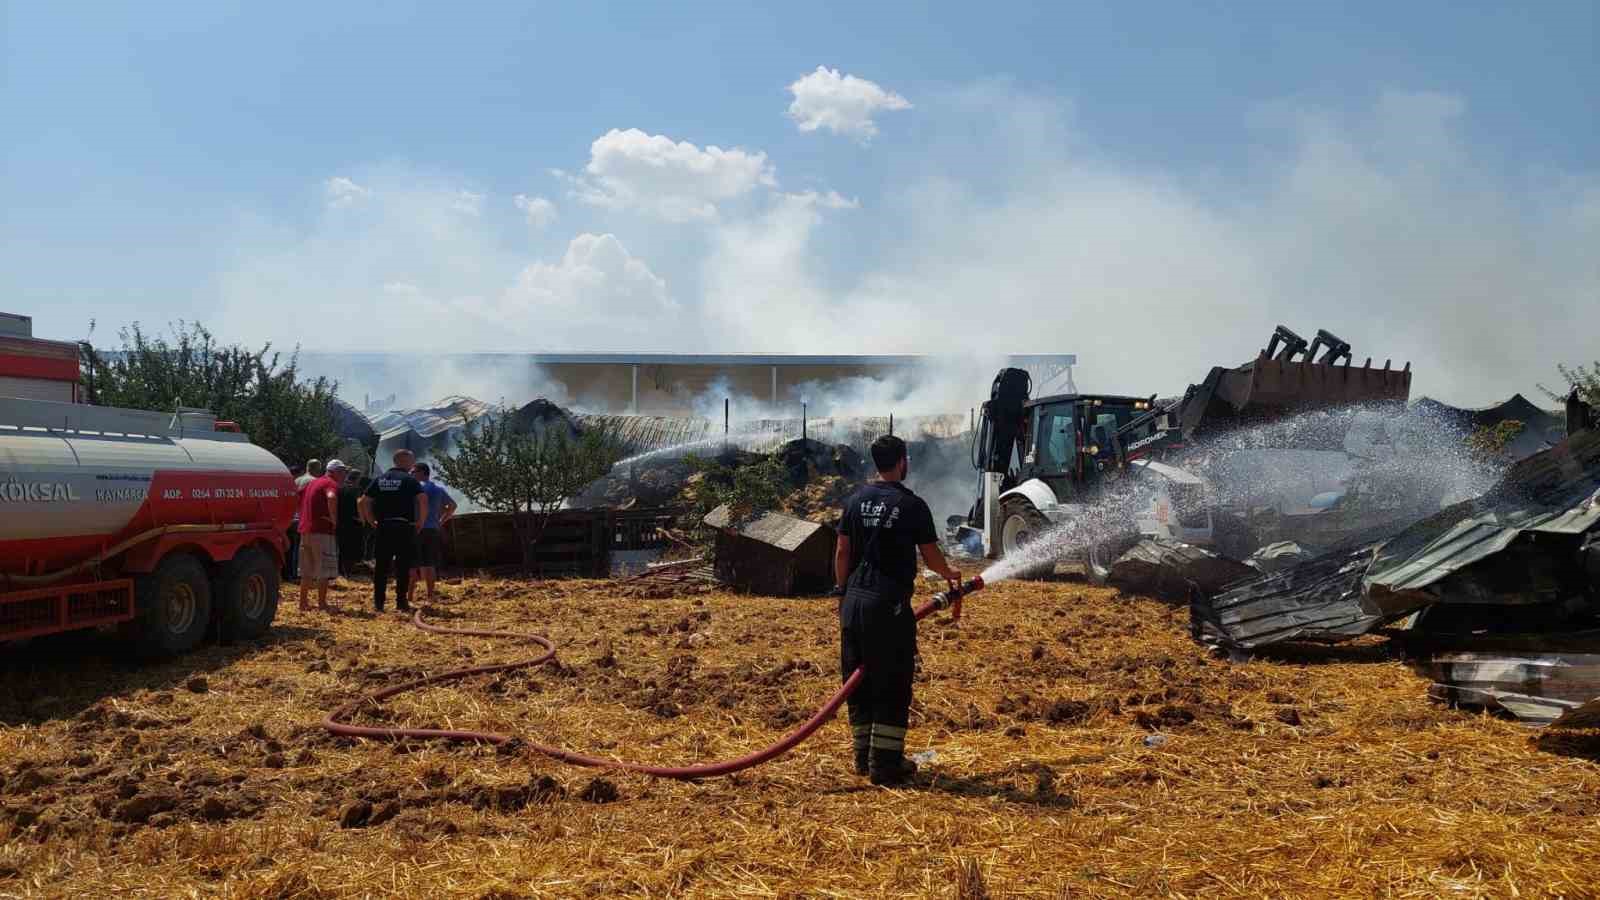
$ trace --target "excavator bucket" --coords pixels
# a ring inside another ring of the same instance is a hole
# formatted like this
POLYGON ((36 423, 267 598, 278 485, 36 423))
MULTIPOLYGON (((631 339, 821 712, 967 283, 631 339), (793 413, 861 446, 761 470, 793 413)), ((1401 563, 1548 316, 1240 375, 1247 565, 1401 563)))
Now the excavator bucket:
POLYGON ((1316 339, 1309 343, 1281 324, 1263 351, 1253 360, 1235 368, 1214 367, 1202 384, 1191 387, 1182 406, 1180 427, 1186 440, 1201 437, 1210 432, 1227 430, 1315 410, 1356 406, 1389 405, 1403 406, 1408 401, 1411 381, 1410 363, 1397 371, 1387 359, 1381 369, 1373 367, 1369 357, 1361 367, 1354 366, 1350 345, 1327 331, 1318 330, 1316 339))

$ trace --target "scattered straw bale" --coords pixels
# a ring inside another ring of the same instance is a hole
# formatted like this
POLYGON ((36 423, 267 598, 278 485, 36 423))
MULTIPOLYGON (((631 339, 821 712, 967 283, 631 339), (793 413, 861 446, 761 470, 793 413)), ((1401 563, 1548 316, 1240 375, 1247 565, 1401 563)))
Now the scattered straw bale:
MULTIPOLYGON (((500 747, 336 739, 318 725, 331 708, 406 677, 523 657, 527 648, 500 641, 426 636, 395 614, 370 613, 364 583, 339 587, 337 615, 303 614, 286 603, 271 637, 147 667, 130 667, 94 637, 8 650, 0 702, 0 895, 316 897, 379 894, 416 897, 813 896, 835 897, 1286 896, 1592 896, 1600 874, 1600 740, 1589 734, 1541 735, 1511 723, 1428 704, 1425 686, 1373 636, 1336 649, 1284 647, 1245 665, 1214 659, 1189 641, 1183 610, 1074 583, 999 584, 970 599, 960 626, 925 620, 909 749, 938 753, 914 786, 874 789, 851 773, 846 729, 839 721, 773 764, 728 778, 689 784, 564 766, 516 743, 500 747)), ((560 664, 448 684, 362 708, 360 721, 503 731, 608 756, 660 763, 727 758, 764 746, 803 719, 837 685, 837 620, 828 599, 749 599, 718 591, 638 599, 610 582, 474 580, 448 584, 430 616, 441 623, 544 632, 561 648, 560 664)))

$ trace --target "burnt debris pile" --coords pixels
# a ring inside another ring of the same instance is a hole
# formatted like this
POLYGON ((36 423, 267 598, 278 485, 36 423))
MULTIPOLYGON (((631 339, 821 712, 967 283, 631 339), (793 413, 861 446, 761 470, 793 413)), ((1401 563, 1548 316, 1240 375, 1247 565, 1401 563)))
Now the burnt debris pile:
POLYGON ((1282 641, 1340 641, 1383 630, 1434 683, 1430 693, 1436 699, 1458 705, 1493 709, 1535 724, 1600 725, 1600 435, 1579 412, 1567 427, 1573 432, 1554 445, 1521 457, 1490 489, 1377 539, 1356 539, 1306 561, 1293 560, 1288 566, 1257 564, 1264 573, 1232 584, 1218 593, 1190 590, 1193 633, 1197 640, 1239 656, 1282 641))

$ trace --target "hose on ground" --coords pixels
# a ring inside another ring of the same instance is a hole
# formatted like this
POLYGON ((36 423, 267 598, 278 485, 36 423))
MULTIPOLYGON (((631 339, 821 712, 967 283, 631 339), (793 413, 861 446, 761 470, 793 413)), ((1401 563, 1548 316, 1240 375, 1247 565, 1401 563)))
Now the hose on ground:
MULTIPOLYGON (((459 729, 395 728, 355 725, 350 720, 364 707, 424 687, 462 680, 473 676, 503 673, 542 665, 556 659, 555 645, 543 636, 491 630, 449 628, 426 624, 419 609, 412 618, 412 625, 430 634, 525 640, 541 646, 545 652, 537 657, 512 662, 458 669, 420 678, 358 698, 331 713, 322 723, 330 733, 341 736, 385 740, 434 739, 502 745, 519 738, 511 734, 459 729)), ((577 766, 613 769, 672 779, 693 780, 724 776, 768 762, 792 750, 823 726, 847 700, 864 679, 864 670, 858 667, 808 721, 767 747, 732 760, 683 766, 662 766, 598 757, 522 739, 524 746, 549 757, 577 766)), ((914 614, 919 621, 937 608, 932 600, 917 608, 914 614)))

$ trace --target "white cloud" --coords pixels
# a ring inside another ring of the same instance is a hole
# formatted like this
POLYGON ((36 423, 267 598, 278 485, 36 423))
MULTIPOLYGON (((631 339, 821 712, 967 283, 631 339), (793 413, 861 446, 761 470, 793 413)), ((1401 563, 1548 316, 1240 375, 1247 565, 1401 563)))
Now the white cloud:
POLYGON ((453 210, 471 216, 477 216, 481 214, 485 194, 462 189, 455 192, 454 197, 450 205, 453 210))
POLYGON ((523 212, 529 225, 537 229, 543 229, 554 223, 558 217, 558 211, 554 203, 545 197, 517 194, 514 198, 514 205, 523 212))
POLYGON ((873 118, 877 113, 910 109, 912 105, 905 97, 881 87, 877 83, 819 65, 816 70, 793 82, 787 89, 795 97, 788 108, 788 115, 804 133, 822 129, 854 138, 864 143, 879 133, 873 118))
POLYGON ((536 263, 526 266, 503 297, 502 310, 538 319, 555 313, 565 316, 580 313, 594 324, 632 317, 658 315, 672 309, 673 305, 664 280, 651 271, 643 261, 631 255, 615 235, 584 233, 573 238, 561 260, 555 263, 536 263))
POLYGON ((819 192, 814 190, 810 190, 800 193, 787 193, 782 196, 788 200, 818 207, 835 210, 858 209, 860 205, 859 200, 852 198, 847 198, 834 191, 819 192))
POLYGON ((541 349, 643 350, 677 345, 697 324, 677 315, 666 281, 611 234, 581 234, 558 246, 555 260, 530 259, 499 233, 494 218, 468 214, 482 196, 447 179, 386 165, 356 175, 362 190, 341 192, 364 200, 364 214, 354 219, 331 207, 306 229, 290 228, 264 219, 243 223, 230 248, 228 266, 221 274, 214 328, 233 339, 268 341, 285 348, 303 344, 308 351, 334 350, 401 351, 446 347, 464 351, 527 351, 541 349), (350 331, 308 330, 306 316, 332 315, 350 331))
POLYGON ((335 208, 348 206, 365 199, 371 195, 371 191, 367 188, 346 177, 340 176, 327 179, 324 183, 324 192, 329 206, 335 208))
POLYGON ((675 142, 666 136, 650 135, 637 129, 611 130, 591 144, 591 157, 581 176, 565 175, 574 186, 573 196, 585 203, 611 209, 642 211, 673 222, 713 220, 720 214, 718 205, 760 188, 776 186, 776 175, 765 154, 736 148, 726 150, 713 145, 701 148, 689 142, 675 142))

